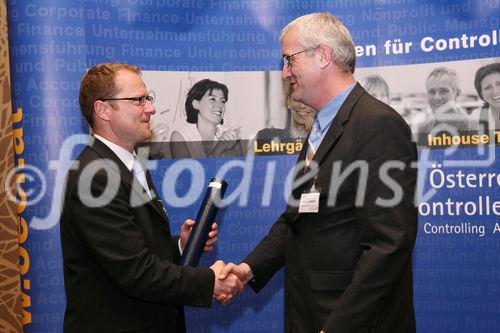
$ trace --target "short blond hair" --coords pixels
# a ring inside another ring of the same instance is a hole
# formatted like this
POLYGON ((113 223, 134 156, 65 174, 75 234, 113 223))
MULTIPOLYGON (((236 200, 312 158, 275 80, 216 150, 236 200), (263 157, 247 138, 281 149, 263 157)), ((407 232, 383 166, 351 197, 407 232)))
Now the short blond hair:
POLYGON ((115 80, 117 73, 122 70, 127 70, 139 74, 141 74, 139 67, 123 63, 102 63, 90 68, 84 76, 81 81, 79 96, 79 102, 81 111, 87 121, 92 128, 93 124, 94 116, 94 111, 93 109, 95 101, 114 97, 118 90, 115 80))

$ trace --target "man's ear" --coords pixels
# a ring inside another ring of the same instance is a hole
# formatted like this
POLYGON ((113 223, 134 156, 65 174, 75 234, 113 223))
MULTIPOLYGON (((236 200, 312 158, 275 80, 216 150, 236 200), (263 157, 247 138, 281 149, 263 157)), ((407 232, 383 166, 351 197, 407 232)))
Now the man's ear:
POLYGON ((322 69, 326 67, 332 62, 333 62, 333 53, 332 49, 329 46, 321 44, 323 45, 318 46, 318 51, 320 55, 320 66, 322 69))
POLYGON ((110 118, 110 114, 111 108, 109 104, 103 101, 99 100, 98 100, 94 102, 94 110, 95 116, 103 120, 109 120, 110 118))

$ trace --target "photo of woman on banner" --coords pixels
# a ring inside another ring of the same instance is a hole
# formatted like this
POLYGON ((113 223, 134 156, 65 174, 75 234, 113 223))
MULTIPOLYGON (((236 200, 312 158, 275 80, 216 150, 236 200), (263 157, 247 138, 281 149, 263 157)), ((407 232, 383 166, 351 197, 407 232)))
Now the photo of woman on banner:
POLYGON ((187 93, 185 104, 187 123, 179 128, 173 130, 170 139, 170 147, 172 158, 192 158, 242 156, 244 154, 240 136, 241 126, 238 125, 229 127, 224 126, 224 115, 226 111, 226 103, 228 99, 228 89, 226 85, 209 79, 204 79, 195 83, 187 93))
POLYGON ((486 65, 478 69, 475 75, 474 85, 479 96, 484 101, 484 105, 478 108, 472 112, 471 117, 472 126, 474 130, 477 129, 478 131, 485 132, 492 130, 500 129, 500 63, 497 62, 486 65))
POLYGON ((268 143, 272 141, 281 142, 293 141, 299 138, 305 138, 309 132, 316 116, 316 110, 298 101, 294 100, 291 96, 291 86, 285 81, 284 88, 286 96, 285 99, 286 107, 288 111, 287 124, 286 128, 276 128, 272 127, 259 130, 259 131, 255 137, 255 139, 260 147, 263 143, 268 143))

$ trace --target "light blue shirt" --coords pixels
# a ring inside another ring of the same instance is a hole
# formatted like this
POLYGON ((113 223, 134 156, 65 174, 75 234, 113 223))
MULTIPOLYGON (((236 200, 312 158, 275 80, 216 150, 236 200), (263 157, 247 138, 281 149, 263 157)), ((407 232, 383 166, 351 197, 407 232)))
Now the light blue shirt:
POLYGON ((338 95, 331 101, 322 109, 318 112, 316 118, 319 123, 319 129, 321 133, 320 137, 316 146, 319 147, 324 137, 328 131, 330 127, 333 120, 337 114, 340 108, 345 101, 347 97, 353 89, 357 82, 355 82, 338 95))

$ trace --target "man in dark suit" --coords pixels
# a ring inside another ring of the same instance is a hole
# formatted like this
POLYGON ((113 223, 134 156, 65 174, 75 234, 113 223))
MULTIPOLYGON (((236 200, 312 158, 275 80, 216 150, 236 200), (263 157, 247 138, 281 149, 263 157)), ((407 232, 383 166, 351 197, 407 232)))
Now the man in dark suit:
MULTIPOLYGON (((188 219, 182 226, 180 237, 172 237, 166 213, 156 193, 149 174, 145 172, 137 158, 134 147, 151 136, 149 120, 155 109, 137 67, 124 64, 101 64, 90 69, 81 81, 80 96, 80 107, 94 134, 89 144, 82 152, 68 174, 60 224, 67 303, 64 321, 64 331, 72 332, 185 332, 185 325, 182 305, 209 307, 213 296, 224 294, 229 298, 242 288, 241 281, 234 275, 226 282, 215 277, 225 264, 219 261, 209 268, 182 267, 177 264, 194 222, 188 219)), ((217 228, 214 224, 205 249, 210 250, 216 240, 217 228)))
POLYGON ((411 255, 417 231, 417 213, 414 201, 416 171, 412 166, 417 157, 410 130, 403 119, 390 107, 369 95, 354 79, 355 51, 350 33, 335 16, 325 13, 301 16, 285 27, 280 37, 284 62, 281 76, 290 82, 293 90, 292 97, 319 111, 308 140, 312 142, 301 152, 296 168, 296 177, 286 210, 272 227, 269 233, 239 265, 228 264, 219 277, 223 278, 229 272, 237 273, 241 280, 259 292, 279 269, 285 268, 285 332, 356 333, 360 332, 401 333, 415 332, 415 326, 412 293, 412 274, 411 255))

